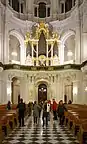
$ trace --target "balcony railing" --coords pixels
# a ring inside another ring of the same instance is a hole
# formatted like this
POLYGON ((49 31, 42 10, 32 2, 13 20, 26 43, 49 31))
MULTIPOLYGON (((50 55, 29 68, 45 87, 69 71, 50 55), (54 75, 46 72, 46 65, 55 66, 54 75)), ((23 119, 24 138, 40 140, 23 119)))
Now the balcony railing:
MULTIPOLYGON (((41 21, 46 22, 48 22, 56 20, 60 20, 60 21, 65 19, 71 16, 72 11, 77 7, 75 6, 69 11, 65 13, 63 13, 56 15, 56 18, 53 18, 52 14, 50 17, 42 18, 44 19, 37 17, 33 16, 33 14, 29 14, 25 13, 27 14, 20 13, 16 11, 9 5, 8 6, 9 10, 10 9, 14 16, 15 17, 22 20, 31 20, 32 21, 33 20, 37 22, 41 21)), ((3 1, 5 0, 1 0, 3 1)))

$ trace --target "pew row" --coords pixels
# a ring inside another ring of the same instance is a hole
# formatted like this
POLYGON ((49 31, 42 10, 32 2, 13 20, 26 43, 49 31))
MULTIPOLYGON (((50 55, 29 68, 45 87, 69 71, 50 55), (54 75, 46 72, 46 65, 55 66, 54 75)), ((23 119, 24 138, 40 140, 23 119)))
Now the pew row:
POLYGON ((74 134, 78 139, 81 144, 86 143, 87 141, 87 114, 86 116, 87 110, 87 106, 85 105, 68 105, 67 107, 68 111, 66 112, 65 113, 65 125, 68 126, 68 127, 74 134))
POLYGON ((16 109, 14 108, 10 110, 8 110, 6 109, 6 105, 0 105, 0 143, 3 139, 5 135, 6 137, 12 130, 14 128, 18 125, 18 113, 16 109))

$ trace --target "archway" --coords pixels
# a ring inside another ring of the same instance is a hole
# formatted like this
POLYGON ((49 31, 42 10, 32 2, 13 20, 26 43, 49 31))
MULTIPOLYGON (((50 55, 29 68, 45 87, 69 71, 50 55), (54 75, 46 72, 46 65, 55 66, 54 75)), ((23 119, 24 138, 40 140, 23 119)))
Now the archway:
POLYGON ((47 86, 44 84, 40 84, 38 87, 38 102, 45 101, 47 100, 47 86))
POLYGON ((72 62, 72 64, 75 60, 75 35, 71 35, 71 36, 67 38, 64 44, 64 62, 72 62))
POLYGON ((11 35, 9 37, 9 62, 12 63, 20 64, 20 50, 21 52, 20 47, 20 42, 19 41, 15 36, 11 35))
POLYGON ((9 33, 9 37, 10 35, 16 37, 18 39, 20 46, 20 62, 21 64, 25 64, 26 56, 26 50, 24 42, 24 38, 19 32, 15 30, 11 30, 9 33))
POLYGON ((20 80, 18 78, 14 77, 13 76, 12 81, 11 85, 12 83, 11 87, 12 91, 11 98, 12 103, 17 104, 20 100, 20 80))
POLYGON ((76 54, 74 53, 76 52, 75 49, 75 32, 71 30, 67 30, 69 31, 66 31, 63 35, 60 40, 61 41, 60 48, 60 58, 61 64, 74 63, 75 57, 76 54))

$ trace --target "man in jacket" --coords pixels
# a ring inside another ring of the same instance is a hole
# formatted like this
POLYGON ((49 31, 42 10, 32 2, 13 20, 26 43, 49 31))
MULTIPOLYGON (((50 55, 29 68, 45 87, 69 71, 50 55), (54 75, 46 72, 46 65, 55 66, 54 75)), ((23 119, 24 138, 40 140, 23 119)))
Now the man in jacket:
POLYGON ((22 126, 24 126, 24 115, 26 107, 25 108, 25 103, 23 103, 23 99, 20 99, 20 101, 18 105, 17 105, 19 116, 19 124, 20 128, 22 126))

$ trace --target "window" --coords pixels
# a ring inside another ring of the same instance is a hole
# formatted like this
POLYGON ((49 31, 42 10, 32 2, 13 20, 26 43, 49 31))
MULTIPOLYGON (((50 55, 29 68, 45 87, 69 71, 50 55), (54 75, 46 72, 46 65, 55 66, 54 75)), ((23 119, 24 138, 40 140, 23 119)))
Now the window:
POLYGON ((21 4, 21 13, 23 13, 23 4, 21 4))
POLYGON ((16 3, 15 0, 12 0, 12 6, 15 11, 19 12, 19 2, 20 1, 16 0, 16 3))
POLYGON ((35 7, 34 10, 34 16, 37 17, 37 7, 35 7))
POLYGON ((50 17, 50 6, 45 4, 44 2, 40 2, 37 8, 37 4, 34 8, 34 16, 36 17, 43 18, 50 17))
POLYGON ((47 15, 47 17, 50 17, 50 8, 48 8, 47 15))
POLYGON ((45 18, 46 16, 46 4, 42 2, 40 3, 39 4, 39 18, 45 18))
POLYGON ((64 4, 62 2, 61 7, 61 13, 64 13, 64 4))

